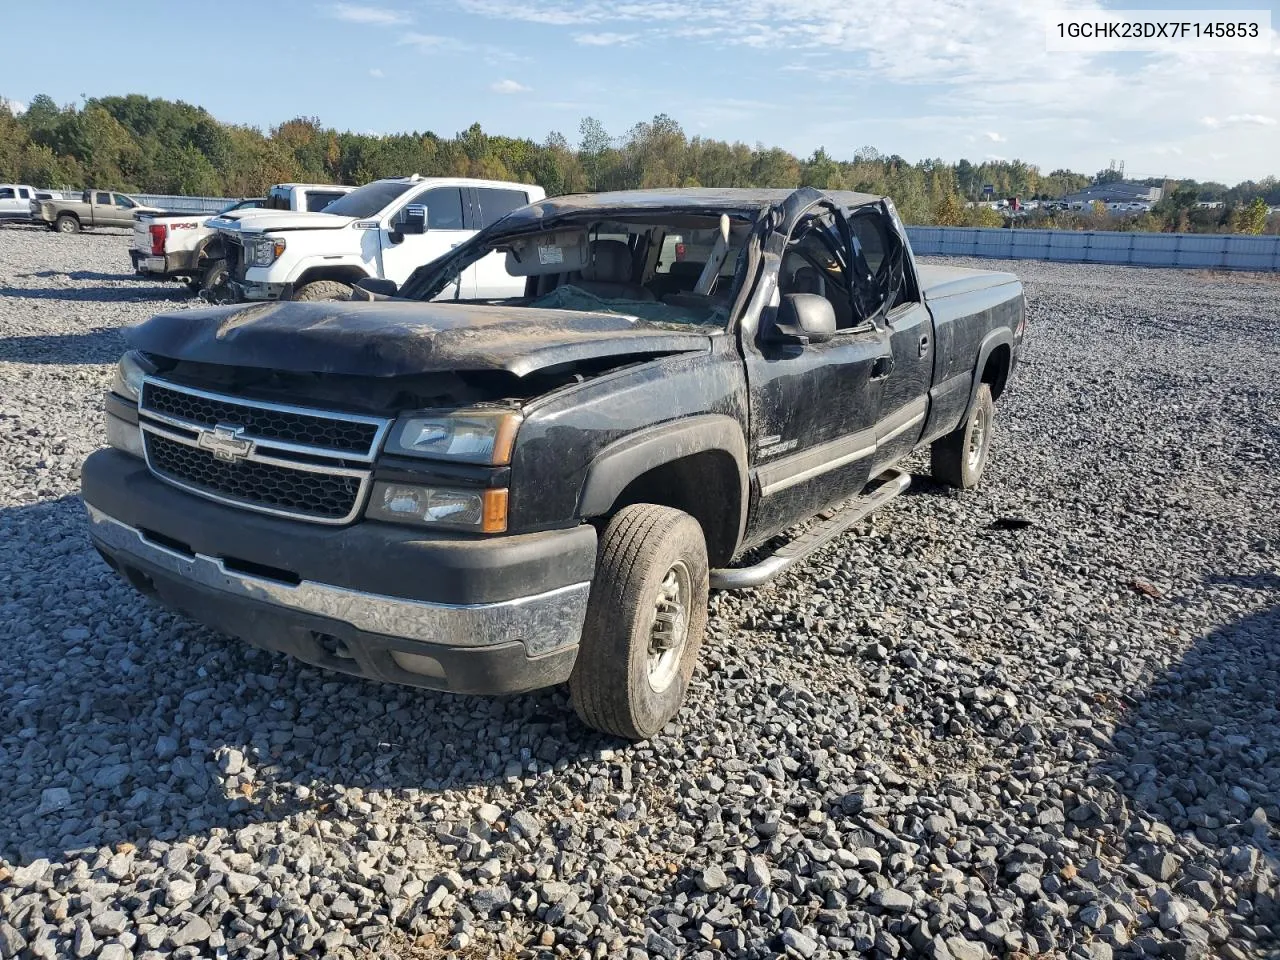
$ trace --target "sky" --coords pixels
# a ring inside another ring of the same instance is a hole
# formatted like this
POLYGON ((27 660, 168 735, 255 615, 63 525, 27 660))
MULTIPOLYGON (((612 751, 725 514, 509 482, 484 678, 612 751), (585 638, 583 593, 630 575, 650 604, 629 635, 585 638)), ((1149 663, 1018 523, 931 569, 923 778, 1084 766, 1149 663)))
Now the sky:
MULTIPOLYGON (((141 93, 199 104, 223 121, 267 127, 297 116, 314 116, 339 129, 376 133, 430 130, 447 137, 479 121, 486 131, 541 140, 554 129, 576 144, 580 119, 594 116, 615 136, 659 113, 669 114, 691 135, 783 147, 804 158, 820 147, 841 160, 865 145, 909 159, 1019 159, 1049 171, 1064 167, 1089 174, 1123 160, 1127 176, 1190 178, 1231 182, 1280 174, 1280 42, 1273 31, 1270 53, 1207 53, 1191 44, 1176 53, 1048 53, 1044 19, 1050 10, 1214 8, 1208 0, 901 0, 867 3, 850 0, 322 0, 223 0, 211 5, 178 5, 147 0, 0 0, 4 33, 28 41, 5 45, 0 64, 0 95, 19 105, 44 92, 63 104, 109 94, 141 93), (49 57, 47 44, 29 41, 52 28, 76 50, 73 57, 49 57)), ((1225 0, 1216 5, 1271 10, 1273 26, 1280 26, 1280 0, 1225 0)))

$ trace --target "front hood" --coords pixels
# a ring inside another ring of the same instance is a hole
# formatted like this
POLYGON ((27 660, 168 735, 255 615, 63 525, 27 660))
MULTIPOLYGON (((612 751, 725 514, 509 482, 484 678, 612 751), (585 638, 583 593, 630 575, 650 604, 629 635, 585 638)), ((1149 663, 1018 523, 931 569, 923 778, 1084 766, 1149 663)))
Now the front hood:
POLYGON ((294 372, 389 377, 451 371, 503 370, 520 377, 556 365, 597 358, 703 351, 710 347, 708 334, 670 330, 619 315, 543 309, 400 301, 364 302, 285 302, 205 308, 158 315, 126 331, 128 343, 139 350, 178 360, 294 372))
POLYGON ((268 212, 248 210, 243 212, 235 211, 206 220, 206 226, 229 232, 251 232, 288 231, 308 229, 338 229, 348 226, 355 218, 315 212, 272 211, 268 212))

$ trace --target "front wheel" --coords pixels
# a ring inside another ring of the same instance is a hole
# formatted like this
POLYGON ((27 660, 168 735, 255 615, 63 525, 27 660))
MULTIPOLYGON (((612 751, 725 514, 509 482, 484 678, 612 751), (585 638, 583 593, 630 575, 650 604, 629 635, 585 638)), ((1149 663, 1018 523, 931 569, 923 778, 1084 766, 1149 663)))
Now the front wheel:
POLYGON ((587 726, 634 741, 654 736, 680 710, 705 633, 709 584, 705 539, 698 521, 680 510, 653 504, 637 504, 623 508, 610 521, 603 534, 578 657, 569 682, 574 709, 587 726))
POLYGON ((321 280, 307 283, 295 291, 292 299, 300 301, 348 300, 352 290, 350 285, 336 281, 327 280, 321 280))
POLYGON ((197 286, 197 290, 214 291, 226 283, 229 278, 228 265, 226 259, 218 258, 209 261, 204 268, 197 286))
POLYGON ((931 473, 935 479, 960 489, 972 489, 980 481, 988 458, 993 431, 995 409, 989 385, 983 382, 979 387, 969 417, 957 428, 931 445, 931 473))

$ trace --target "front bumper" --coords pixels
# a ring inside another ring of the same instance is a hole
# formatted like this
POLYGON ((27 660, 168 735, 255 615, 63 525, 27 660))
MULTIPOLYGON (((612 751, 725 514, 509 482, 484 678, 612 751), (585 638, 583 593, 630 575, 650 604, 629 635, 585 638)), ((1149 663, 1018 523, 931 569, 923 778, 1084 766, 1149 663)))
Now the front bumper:
POLYGON ((228 285, 236 300, 249 301, 264 301, 291 300, 293 295, 294 287, 293 283, 279 283, 242 280, 229 280, 228 285))
POLYGON ((485 539, 445 537, 372 521, 340 529, 255 515, 187 494, 152 477, 140 461, 114 450, 102 450, 86 460, 82 481, 93 543, 112 566, 137 587, 177 611, 261 647, 289 653, 315 665, 370 678, 462 693, 511 693, 554 685, 567 679, 575 661, 594 566, 595 532, 588 526, 547 533, 485 539))

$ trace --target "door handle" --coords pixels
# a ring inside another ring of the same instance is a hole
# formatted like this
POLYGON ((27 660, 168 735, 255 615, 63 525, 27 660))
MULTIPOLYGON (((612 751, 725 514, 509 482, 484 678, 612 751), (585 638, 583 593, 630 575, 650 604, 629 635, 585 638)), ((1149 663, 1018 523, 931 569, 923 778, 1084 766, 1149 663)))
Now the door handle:
POLYGON ((919 336, 918 351, 918 356, 922 358, 929 352, 929 337, 926 333, 919 336))
POLYGON ((876 357, 869 379, 873 381, 883 380, 888 377, 895 361, 891 355, 876 357))

